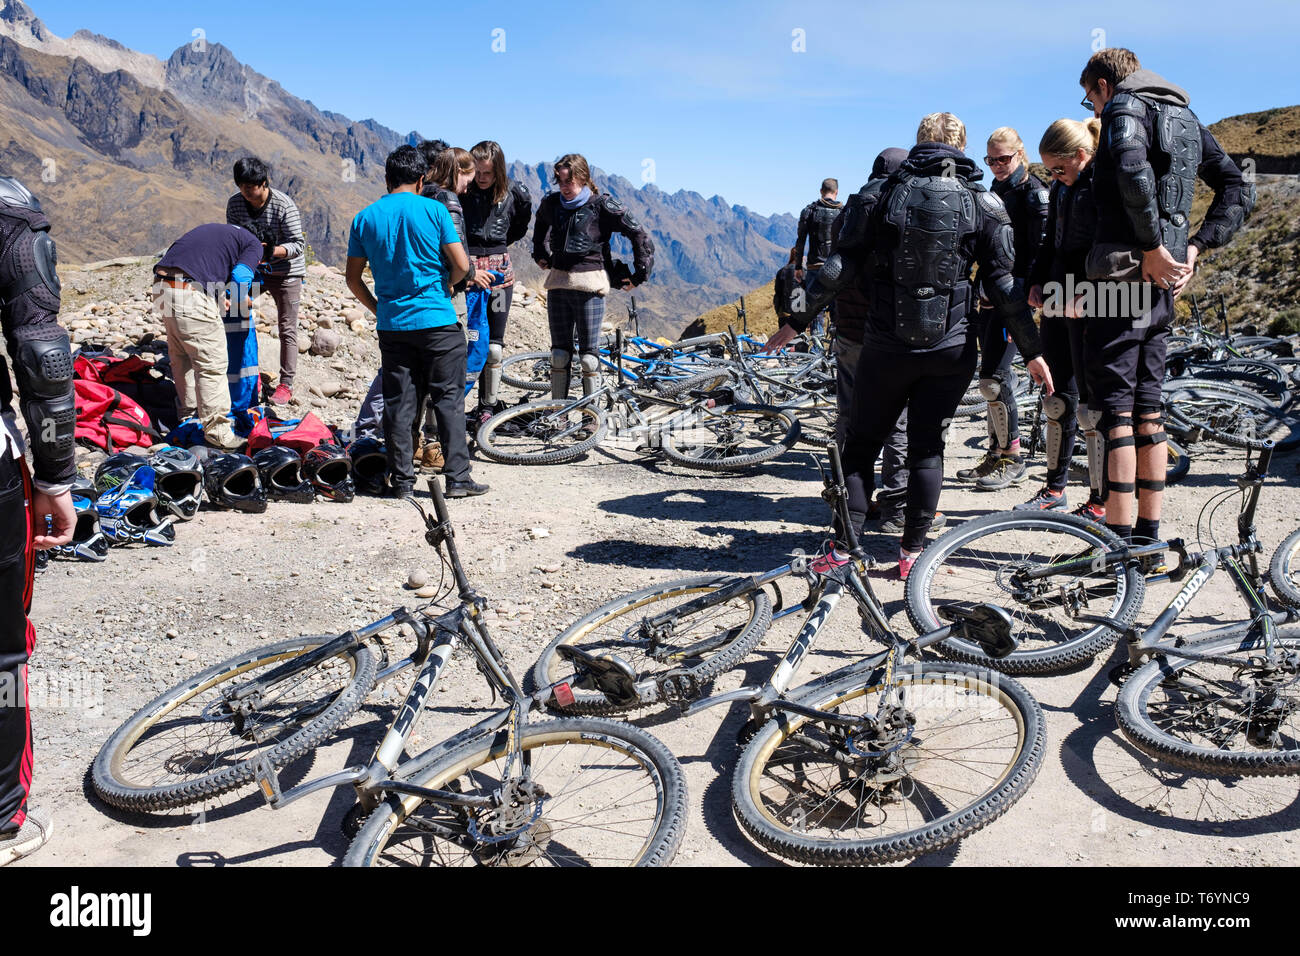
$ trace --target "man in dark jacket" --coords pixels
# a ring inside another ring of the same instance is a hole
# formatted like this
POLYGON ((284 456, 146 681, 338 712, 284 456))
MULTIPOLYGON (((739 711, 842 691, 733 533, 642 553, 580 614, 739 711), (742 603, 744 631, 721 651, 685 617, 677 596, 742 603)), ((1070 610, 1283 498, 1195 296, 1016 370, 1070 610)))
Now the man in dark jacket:
POLYGON ((56 320, 61 302, 55 248, 39 203, 17 180, 0 176, 0 320, 7 349, 15 367, 19 398, 34 462, 34 475, 29 474, 13 408, 9 367, 0 356, 0 866, 26 855, 44 845, 53 830, 51 817, 27 806, 32 776, 32 739, 27 697, 27 662, 36 638, 28 613, 31 603, 36 552, 70 542, 76 522, 70 491, 75 472, 73 366, 68 337, 56 320))
MULTIPOLYGON (((843 208, 843 204, 837 201, 838 181, 833 178, 827 178, 822 182, 819 199, 805 207, 800 213, 795 250, 795 280, 806 285, 814 279, 831 251, 835 220, 843 208), (807 244, 807 274, 804 270, 804 252, 807 244)), ((810 315, 814 339, 820 338, 821 330, 820 313, 819 309, 810 315)))
POLYGON ((1162 399, 1167 339, 1174 312, 1173 300, 1191 278, 1200 250, 1225 245, 1253 209, 1255 190, 1191 110, 1186 92, 1154 73, 1143 69, 1133 52, 1118 47, 1093 54, 1079 79, 1088 104, 1102 123, 1093 181, 1098 217, 1096 241, 1086 266, 1099 291, 1085 327, 1085 361, 1091 407, 1099 413, 1108 448, 1106 524, 1123 538, 1158 539, 1167 458, 1162 399), (1201 228, 1189 238, 1191 205, 1197 177, 1215 192, 1201 228), (1138 491, 1137 521, 1133 522, 1132 495, 1138 491))

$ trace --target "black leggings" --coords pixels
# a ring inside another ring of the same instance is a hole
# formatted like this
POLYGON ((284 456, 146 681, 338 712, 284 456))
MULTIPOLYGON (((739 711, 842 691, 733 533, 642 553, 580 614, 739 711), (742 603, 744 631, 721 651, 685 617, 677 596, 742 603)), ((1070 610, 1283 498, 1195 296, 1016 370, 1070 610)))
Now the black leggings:
POLYGON ((513 285, 489 289, 488 304, 489 343, 504 344, 504 337, 513 296, 513 285))
MULTIPOLYGON (((1018 355, 1017 347, 1009 340, 1002 321, 990 309, 979 312, 976 320, 979 324, 980 348, 980 378, 996 379, 999 384, 999 400, 1006 406, 1008 418, 1008 445, 1020 438, 1019 421, 1015 392, 1017 377, 1012 366, 1018 355)), ((988 421, 989 433, 995 446, 999 444, 994 433, 991 415, 988 421)))
POLYGON ((904 409, 908 409, 907 491, 902 548, 913 552, 923 547, 938 504, 943 477, 943 455, 947 429, 971 379, 976 363, 976 339, 971 335, 964 344, 937 351, 900 353, 884 352, 865 346, 857 370, 853 416, 844 455, 850 510, 864 515, 875 484, 874 462, 904 409))

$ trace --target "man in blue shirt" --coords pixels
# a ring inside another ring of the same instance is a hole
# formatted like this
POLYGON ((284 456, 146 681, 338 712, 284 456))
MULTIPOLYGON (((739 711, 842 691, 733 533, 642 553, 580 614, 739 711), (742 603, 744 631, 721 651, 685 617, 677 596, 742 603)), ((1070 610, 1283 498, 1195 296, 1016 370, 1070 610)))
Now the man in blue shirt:
POLYGON ((469 260, 445 206, 420 195, 428 165, 416 147, 402 145, 386 158, 387 195, 355 215, 349 236, 346 283, 361 304, 374 313, 381 355, 381 379, 384 402, 384 428, 392 493, 396 498, 410 495, 414 489, 413 447, 416 418, 427 394, 432 399, 445 458, 446 494, 451 498, 485 494, 489 486, 472 481, 464 425, 464 394, 467 346, 451 300, 452 286, 469 272, 469 260), (373 295, 362 276, 368 262, 375 280, 373 295))

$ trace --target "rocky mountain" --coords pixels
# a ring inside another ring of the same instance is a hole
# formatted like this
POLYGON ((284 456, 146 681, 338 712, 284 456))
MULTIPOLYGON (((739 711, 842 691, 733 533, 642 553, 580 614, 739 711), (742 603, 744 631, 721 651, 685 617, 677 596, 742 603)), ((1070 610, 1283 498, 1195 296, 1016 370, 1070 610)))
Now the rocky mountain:
MULTIPOLYGON (((370 119, 355 121, 292 95, 272 79, 242 64, 228 48, 199 36, 163 61, 86 30, 64 39, 53 35, 21 0, 0 1, 0 169, 25 181, 40 197, 53 222, 62 257, 76 262, 156 252, 193 225, 223 218, 234 160, 255 153, 273 164, 275 185, 293 196, 303 212, 306 236, 316 258, 332 265, 342 264, 349 222, 356 211, 383 194, 383 158, 398 144, 420 140, 419 133, 400 134, 370 119)), ((690 316, 772 276, 793 241, 797 222, 791 215, 764 217, 691 191, 667 192, 594 170, 597 186, 623 200, 651 231, 658 249, 653 280, 636 293, 644 327, 651 331, 674 331, 690 316)), ((551 187, 550 164, 516 162, 510 172, 528 184, 535 201, 551 187)), ((537 271, 523 254, 519 270, 525 281, 538 281, 537 271)), ((508 129, 484 133, 508 141, 508 129)), ((610 311, 620 311, 616 295, 610 311)))

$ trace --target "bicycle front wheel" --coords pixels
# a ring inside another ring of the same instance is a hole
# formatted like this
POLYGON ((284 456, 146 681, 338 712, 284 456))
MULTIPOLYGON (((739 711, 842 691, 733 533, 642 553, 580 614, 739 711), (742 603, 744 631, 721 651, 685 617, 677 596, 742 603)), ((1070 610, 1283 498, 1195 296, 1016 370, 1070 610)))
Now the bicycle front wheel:
POLYGON ((1280 600, 1292 607, 1300 607, 1300 528, 1293 532, 1279 545, 1270 562, 1269 578, 1273 588, 1280 600))
POLYGON ((345 866, 664 866, 672 861, 685 831, 686 787, 680 764, 657 738, 631 725, 591 718, 568 718, 527 726, 520 743, 523 766, 506 767, 510 751, 505 730, 456 748, 410 782, 419 786, 456 793, 465 798, 487 798, 483 805, 465 807, 414 796, 392 795, 365 822, 343 860, 345 866), (540 793, 517 785, 522 781, 542 788, 540 793))
POLYGON ((489 418, 480 428, 476 436, 479 449, 486 457, 508 464, 557 464, 575 460, 598 444, 606 431, 605 413, 592 405, 571 409, 572 402, 551 399, 531 402, 511 407, 489 418))
POLYGON ((1136 747, 1155 759, 1198 773, 1241 776, 1267 776, 1300 773, 1300 626, 1280 628, 1270 653, 1262 640, 1245 637, 1213 639, 1185 644, 1179 650, 1213 656, 1215 660, 1190 660, 1173 653, 1152 659, 1129 675, 1116 700, 1116 715, 1121 730, 1136 747))
POLYGON ((359 708, 376 681, 377 656, 366 644, 291 672, 246 701, 247 708, 230 705, 224 692, 256 679, 333 639, 322 636, 281 642, 253 650, 205 670, 165 691, 136 713, 107 740, 92 765, 92 784, 97 794, 112 806, 135 811, 154 811, 186 806, 233 790, 255 779, 257 764, 264 753, 275 767, 282 767, 320 744, 359 708))
POLYGON ((744 830, 765 849, 787 858, 818 864, 880 864, 906 859, 944 847, 991 823, 1024 794, 1039 770, 1045 747, 1042 708, 1017 681, 987 669, 923 660, 898 668, 889 684, 882 671, 845 678, 794 699, 829 714, 875 718, 875 724, 848 728, 787 712, 766 722, 746 747, 733 776, 733 809, 744 830))
POLYGON ((1116 641, 1122 629, 1131 624, 1140 608, 1146 582, 1132 562, 1030 579, 1026 576, 1081 557, 1093 557, 1122 546, 1118 538, 1107 530, 1073 515, 1010 512, 989 515, 961 524, 926 547, 911 570, 905 586, 908 616, 921 635, 947 624, 937 613, 943 605, 989 603, 1003 607, 1013 616, 1013 634, 1020 646, 1004 659, 992 659, 975 643, 953 638, 936 646, 948 658, 982 664, 1010 673, 1027 674, 1053 672, 1089 660, 1116 641), (1116 622, 1113 626, 1080 620, 1084 616, 1104 616, 1116 622))
POLYGON ((545 648, 533 669, 534 687, 543 689, 573 673, 573 665, 560 655, 558 648, 569 644, 595 656, 616 655, 633 669, 638 685, 638 700, 625 706, 613 704, 604 694, 593 691, 574 690, 575 700, 566 710, 578 713, 605 714, 655 702, 659 695, 653 679, 674 671, 702 683, 740 664, 763 637, 771 622, 771 601, 762 590, 741 593, 720 604, 673 617, 661 627, 650 627, 647 620, 673 611, 676 607, 730 585, 734 577, 701 575, 654 586, 625 595, 587 614, 559 635, 545 648))
MULTIPOLYGON (((506 357, 502 362, 501 369, 502 381, 506 384, 525 391, 545 393, 551 391, 551 354, 547 352, 525 352, 506 357)), ((578 358, 575 352, 573 356, 571 373, 576 380, 582 374, 578 358)))
POLYGON ((670 461, 688 467, 716 471, 737 470, 775 458, 789 450, 798 440, 800 429, 798 421, 788 412, 772 408, 759 407, 755 408, 730 408, 717 412, 700 410, 694 420, 678 424, 664 432, 661 445, 663 453, 670 461))

